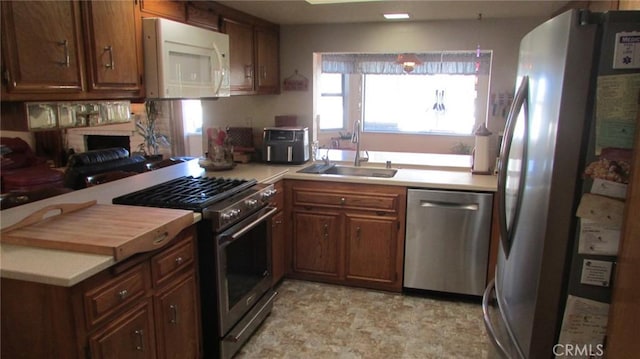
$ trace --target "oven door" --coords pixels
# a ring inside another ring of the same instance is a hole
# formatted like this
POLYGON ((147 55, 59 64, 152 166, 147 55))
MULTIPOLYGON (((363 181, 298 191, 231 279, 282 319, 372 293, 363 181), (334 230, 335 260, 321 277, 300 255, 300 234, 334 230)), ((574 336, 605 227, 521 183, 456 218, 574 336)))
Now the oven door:
POLYGON ((216 238, 217 272, 219 323, 221 336, 225 335, 255 304, 271 286, 271 242, 270 219, 278 209, 270 207, 265 207, 244 220, 221 233, 216 238))

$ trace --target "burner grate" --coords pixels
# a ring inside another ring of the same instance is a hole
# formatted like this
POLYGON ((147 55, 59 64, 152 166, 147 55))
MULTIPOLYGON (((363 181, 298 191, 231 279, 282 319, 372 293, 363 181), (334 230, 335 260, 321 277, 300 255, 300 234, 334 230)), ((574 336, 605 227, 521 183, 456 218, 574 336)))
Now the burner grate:
POLYGON ((211 177, 198 177, 188 176, 176 179, 118 197, 113 199, 113 204, 124 204, 168 208, 187 209, 196 211, 200 211, 214 203, 218 202, 255 185, 258 181, 254 180, 230 179, 211 177))

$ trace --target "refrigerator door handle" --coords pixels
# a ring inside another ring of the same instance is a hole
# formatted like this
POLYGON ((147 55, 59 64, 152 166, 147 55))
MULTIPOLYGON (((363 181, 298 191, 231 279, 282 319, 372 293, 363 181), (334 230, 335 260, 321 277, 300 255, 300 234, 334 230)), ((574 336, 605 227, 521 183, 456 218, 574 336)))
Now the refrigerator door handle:
POLYGON ((529 76, 524 76, 516 94, 508 115, 503 143, 500 151, 497 192, 498 200, 498 214, 501 242, 505 253, 505 257, 508 257, 510 250, 523 195, 525 179, 527 159, 528 108, 529 86, 529 76), (523 145, 520 171, 517 191, 513 211, 512 213, 508 214, 506 208, 507 192, 507 180, 509 169, 509 156, 513 143, 514 136, 519 114, 522 109, 524 112, 524 124, 523 145), (511 223, 507 223, 507 215, 512 215, 511 223))

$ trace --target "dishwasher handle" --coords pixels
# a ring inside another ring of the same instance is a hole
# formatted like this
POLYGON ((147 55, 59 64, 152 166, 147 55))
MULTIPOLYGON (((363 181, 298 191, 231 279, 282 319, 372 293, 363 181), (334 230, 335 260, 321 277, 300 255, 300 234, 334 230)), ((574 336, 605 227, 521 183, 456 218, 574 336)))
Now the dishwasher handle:
POLYGON ((435 208, 457 209, 462 210, 466 210, 475 211, 479 210, 479 203, 455 203, 438 201, 434 201, 420 200, 420 207, 435 208))

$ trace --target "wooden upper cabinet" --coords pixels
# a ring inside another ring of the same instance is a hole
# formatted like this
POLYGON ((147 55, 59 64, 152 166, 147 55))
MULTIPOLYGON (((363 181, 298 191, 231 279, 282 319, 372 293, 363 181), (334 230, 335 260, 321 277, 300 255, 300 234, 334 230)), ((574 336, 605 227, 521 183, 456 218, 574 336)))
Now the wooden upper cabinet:
POLYGON ((89 84, 89 91, 119 90, 124 91, 130 91, 132 96, 140 96, 142 87, 141 82, 142 67, 141 34, 140 20, 136 13, 136 4, 131 1, 92 1, 85 3, 85 32, 87 36, 87 49, 89 84))
POLYGON ((155 16, 182 22, 186 22, 186 14, 185 1, 169 0, 140 0, 140 9, 144 17, 151 17, 155 16))
POLYGON ((192 25, 207 28, 215 31, 219 31, 219 24, 220 18, 218 13, 210 1, 189 1, 187 5, 186 14, 186 22, 192 25))
POLYGON ((225 33, 229 35, 230 71, 230 82, 232 94, 249 94, 254 93, 254 31, 251 25, 224 18, 223 23, 223 29, 225 33))
POLYGON ((80 93, 83 89, 83 64, 82 37, 80 29, 80 14, 79 3, 75 1, 1 1, 2 19, 2 38, 3 76, 7 92, 11 94, 30 93, 80 93))
POLYGON ((142 84, 142 70, 143 66, 141 22, 135 1, 95 1, 2 1, 0 5, 2 10, 2 46, 3 76, 2 99, 9 101, 78 100, 103 99, 140 98, 144 96, 144 88, 142 84))
POLYGON ((255 32, 256 46, 256 53, 257 73, 256 77, 257 81, 257 89, 258 93, 279 93, 279 80, 280 76, 279 71, 279 31, 266 28, 258 27, 255 32))

